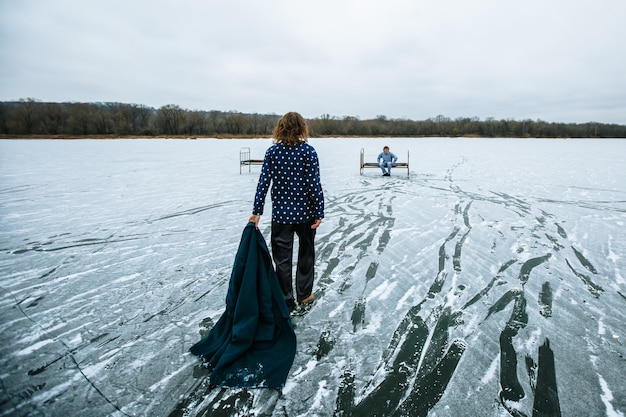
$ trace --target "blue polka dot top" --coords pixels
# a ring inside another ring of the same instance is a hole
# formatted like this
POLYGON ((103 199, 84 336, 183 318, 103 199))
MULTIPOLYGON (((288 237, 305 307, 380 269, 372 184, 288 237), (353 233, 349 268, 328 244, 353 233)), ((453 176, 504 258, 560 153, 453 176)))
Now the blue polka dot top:
POLYGON ((272 217, 273 221, 284 224, 294 224, 307 222, 324 217, 324 198, 320 180, 318 156, 314 148, 307 143, 296 145, 288 145, 279 143, 273 145, 266 151, 257 187, 254 203, 253 214, 262 215, 267 192, 271 182, 272 217))

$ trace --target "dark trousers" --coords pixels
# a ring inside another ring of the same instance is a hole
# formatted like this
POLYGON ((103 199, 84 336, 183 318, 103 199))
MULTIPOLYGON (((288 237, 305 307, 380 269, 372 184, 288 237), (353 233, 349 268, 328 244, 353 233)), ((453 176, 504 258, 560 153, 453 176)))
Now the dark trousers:
POLYGON ((296 224, 284 224, 272 222, 271 233, 271 239, 272 255, 276 268, 276 273, 288 307, 292 308, 295 306, 293 290, 292 269, 294 234, 298 236, 298 242, 299 246, 297 262, 296 277, 296 293, 297 301, 300 302, 312 294, 314 279, 314 266, 315 258, 314 239, 316 230, 311 228, 312 222, 296 224))

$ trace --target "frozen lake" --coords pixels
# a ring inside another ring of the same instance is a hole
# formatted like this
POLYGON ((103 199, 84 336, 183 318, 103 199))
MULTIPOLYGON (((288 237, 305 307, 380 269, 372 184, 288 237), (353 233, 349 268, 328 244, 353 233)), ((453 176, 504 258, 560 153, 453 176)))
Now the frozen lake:
MULTIPOLYGON (((239 148, 250 147, 254 158, 262 157, 271 140, 0 140, 0 416, 328 416, 337 415, 484 416, 583 415, 621 417, 626 413, 626 278, 626 140, 448 139, 310 139, 319 154, 327 215, 317 234, 316 302, 308 315, 294 320, 299 348, 284 390, 228 390, 209 387, 198 359, 186 352, 222 314, 233 258, 250 214, 260 166, 239 172, 239 148), (398 168, 384 178, 376 168, 359 175, 359 149, 364 147, 367 160, 372 162, 385 144, 404 162, 410 149, 410 174, 398 168)), ((269 242, 269 200, 260 228, 269 242)))

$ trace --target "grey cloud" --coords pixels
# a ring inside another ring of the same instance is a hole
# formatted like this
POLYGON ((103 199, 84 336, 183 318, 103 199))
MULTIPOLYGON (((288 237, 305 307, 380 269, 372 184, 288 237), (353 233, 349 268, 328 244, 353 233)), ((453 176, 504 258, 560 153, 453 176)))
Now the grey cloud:
POLYGON ((31 97, 46 101, 118 101, 158 106, 173 104, 192 109, 236 110, 265 113, 297 110, 310 117, 327 113, 338 116, 351 115, 367 118, 381 115, 421 119, 443 114, 450 117, 538 118, 549 121, 626 123, 626 80, 626 59, 621 52, 626 30, 620 19, 626 12, 626 3, 618 0, 541 2, 537 0, 516 4, 506 2, 449 0, 441 2, 391 0, 387 2, 333 2, 329 0, 293 3, 286 0, 214 2, 33 0, 26 2, 0 1, 0 61, 0 101, 31 97))

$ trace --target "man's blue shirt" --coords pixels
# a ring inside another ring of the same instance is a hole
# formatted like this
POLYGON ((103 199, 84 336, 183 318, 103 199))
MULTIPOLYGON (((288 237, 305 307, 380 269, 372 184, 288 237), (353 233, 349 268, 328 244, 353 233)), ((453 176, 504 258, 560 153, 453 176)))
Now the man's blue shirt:
POLYGON ((391 162, 391 163, 395 164, 397 160, 398 159, 396 155, 391 152, 385 153, 386 152, 381 152, 378 156, 377 160, 380 166, 382 159, 382 163, 387 163, 391 162))

